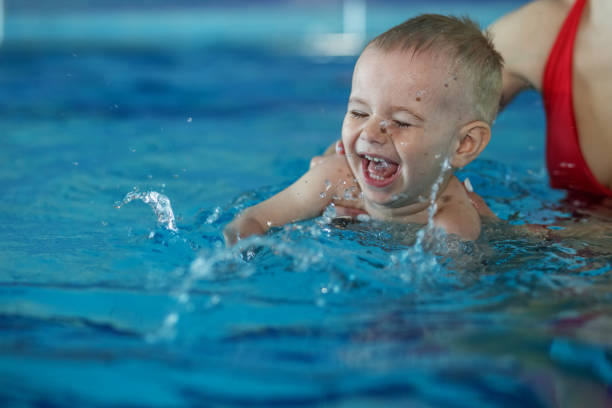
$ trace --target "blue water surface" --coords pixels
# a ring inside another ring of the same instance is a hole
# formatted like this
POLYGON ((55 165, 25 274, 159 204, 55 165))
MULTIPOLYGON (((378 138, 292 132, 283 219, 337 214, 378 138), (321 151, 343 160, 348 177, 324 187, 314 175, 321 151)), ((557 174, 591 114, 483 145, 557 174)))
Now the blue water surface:
MULTIPOLYGON (((180 406, 471 407, 608 406, 612 393, 612 223, 609 211, 595 204, 566 199, 565 193, 549 188, 544 163, 544 119, 538 94, 526 92, 501 114, 494 127, 492 142, 480 158, 458 174, 468 178, 503 222, 486 224, 480 239, 471 245, 434 235, 414 243, 418 227, 333 221, 328 215, 284 227, 226 250, 220 231, 239 211, 278 192, 307 170, 310 159, 339 137, 355 56, 318 58, 262 36, 250 42, 210 40, 181 46, 137 42, 127 45, 102 38, 94 44, 36 34, 28 24, 36 19, 27 13, 5 25, 21 42, 6 40, 0 51, 0 192, 0 406, 180 406), (140 199, 153 192, 168 199, 175 219, 176 230, 140 199), (128 193, 141 195, 129 203, 120 203, 128 193)), ((476 16, 486 22, 518 4, 511 2, 476 16)))

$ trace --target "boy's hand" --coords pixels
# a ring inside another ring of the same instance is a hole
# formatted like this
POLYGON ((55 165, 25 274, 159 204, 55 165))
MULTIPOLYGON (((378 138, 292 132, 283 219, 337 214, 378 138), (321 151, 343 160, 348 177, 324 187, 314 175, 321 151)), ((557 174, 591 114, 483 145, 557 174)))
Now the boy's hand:
POLYGON ((252 235, 263 235, 267 231, 261 226, 257 220, 247 215, 236 219, 225 227, 223 231, 223 234, 226 246, 234 245, 238 241, 252 235))

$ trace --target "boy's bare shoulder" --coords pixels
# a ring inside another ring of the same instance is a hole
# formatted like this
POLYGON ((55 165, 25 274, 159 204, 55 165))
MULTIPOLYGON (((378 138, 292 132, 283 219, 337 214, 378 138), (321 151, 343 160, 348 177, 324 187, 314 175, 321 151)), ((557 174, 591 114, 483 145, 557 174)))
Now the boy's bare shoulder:
POLYGON ((476 240, 480 234, 481 228, 481 221, 480 216, 471 201, 462 183, 453 175, 444 192, 440 197, 438 203, 438 210, 434 218, 436 226, 443 229, 449 234, 454 234, 466 240, 476 240))

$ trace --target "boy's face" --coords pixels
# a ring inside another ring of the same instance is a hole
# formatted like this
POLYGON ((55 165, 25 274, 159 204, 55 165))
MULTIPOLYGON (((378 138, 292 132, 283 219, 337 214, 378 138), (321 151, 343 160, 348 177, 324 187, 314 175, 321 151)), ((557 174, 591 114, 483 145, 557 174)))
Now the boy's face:
POLYGON ((460 94, 457 76, 448 71, 448 62, 430 53, 416 54, 400 50, 386 51, 370 46, 361 55, 354 70, 351 93, 342 130, 342 138, 349 164, 363 192, 366 203, 391 208, 397 208, 422 204, 429 199, 432 186, 440 175, 443 161, 450 155, 461 122, 466 120, 466 98, 460 94))

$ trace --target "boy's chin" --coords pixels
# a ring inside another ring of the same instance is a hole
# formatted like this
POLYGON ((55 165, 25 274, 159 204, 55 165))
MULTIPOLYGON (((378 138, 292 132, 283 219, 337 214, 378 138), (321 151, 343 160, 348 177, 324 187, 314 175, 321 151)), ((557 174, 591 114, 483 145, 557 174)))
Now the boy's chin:
POLYGON ((397 195, 391 193, 376 191, 377 192, 368 191, 364 191, 364 199, 369 203, 376 206, 383 207, 393 207, 394 202, 398 199, 397 195))
POLYGON ((409 208, 417 208, 422 206, 428 200, 421 198, 424 196, 416 197, 405 193, 389 192, 385 193, 381 192, 364 191, 364 199, 370 206, 389 209, 395 209, 404 207, 409 208))

